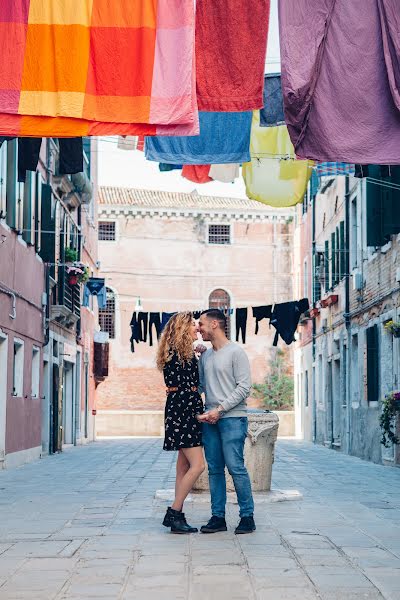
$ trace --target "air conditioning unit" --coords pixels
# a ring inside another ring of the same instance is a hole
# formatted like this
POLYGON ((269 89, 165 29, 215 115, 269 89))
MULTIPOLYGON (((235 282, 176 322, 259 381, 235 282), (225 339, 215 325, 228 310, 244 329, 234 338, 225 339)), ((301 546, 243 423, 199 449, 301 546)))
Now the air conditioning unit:
POLYGON ((364 286, 363 278, 362 273, 357 272, 353 274, 353 290, 358 291, 362 290, 364 286))

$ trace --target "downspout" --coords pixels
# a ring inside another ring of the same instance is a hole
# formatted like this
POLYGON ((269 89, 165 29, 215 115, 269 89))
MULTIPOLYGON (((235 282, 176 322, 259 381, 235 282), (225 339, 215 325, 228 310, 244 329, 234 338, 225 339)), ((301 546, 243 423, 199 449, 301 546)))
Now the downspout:
MULTIPOLYGON (((313 372, 312 383, 312 397, 313 401, 312 406, 312 440, 315 444, 317 435, 316 426, 316 363, 315 365, 316 357, 316 321, 314 317, 312 320, 312 363, 313 367, 312 374, 313 372)), ((315 203, 316 197, 315 194, 312 198, 312 254, 313 276, 313 288, 312 292, 313 296, 313 307, 316 308, 315 295, 315 281, 314 283, 316 260, 316 238, 315 234, 316 224, 316 212, 315 203)))
POLYGON ((350 364, 351 342, 351 330, 350 307, 350 226, 350 187, 349 176, 346 174, 345 181, 345 313, 344 315, 347 339, 346 364, 345 392, 346 398, 346 439, 347 453, 351 455, 351 425, 350 384, 350 364))

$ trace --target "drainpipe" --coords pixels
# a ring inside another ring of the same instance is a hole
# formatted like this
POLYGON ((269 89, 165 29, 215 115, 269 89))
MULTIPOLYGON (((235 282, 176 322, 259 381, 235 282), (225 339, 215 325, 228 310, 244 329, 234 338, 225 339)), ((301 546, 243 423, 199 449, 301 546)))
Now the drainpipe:
POLYGON ((13 312, 9 313, 9 317, 14 320, 16 317, 16 295, 12 292, 6 288, 0 287, 0 291, 5 294, 9 296, 10 296, 12 303, 12 311, 13 312))
MULTIPOLYGON (((313 400, 312 409, 312 440, 315 444, 317 435, 316 426, 316 375, 316 368, 315 364, 316 356, 316 321, 314 317, 312 320, 312 363, 313 367, 312 371, 313 375, 312 380, 312 396, 313 400)), ((315 234, 316 222, 315 194, 312 199, 312 254, 313 276, 313 282, 314 284, 316 256, 316 238, 315 234)), ((313 307, 316 308, 315 297, 315 286, 313 285, 312 295, 313 293, 313 307)))
POLYGON ((345 382, 346 388, 345 392, 346 396, 346 431, 347 453, 351 455, 351 431, 350 378, 350 364, 351 342, 351 330, 350 307, 350 243, 350 187, 349 176, 346 174, 345 181, 345 274, 345 312, 344 317, 347 336, 346 367, 346 380, 345 382))

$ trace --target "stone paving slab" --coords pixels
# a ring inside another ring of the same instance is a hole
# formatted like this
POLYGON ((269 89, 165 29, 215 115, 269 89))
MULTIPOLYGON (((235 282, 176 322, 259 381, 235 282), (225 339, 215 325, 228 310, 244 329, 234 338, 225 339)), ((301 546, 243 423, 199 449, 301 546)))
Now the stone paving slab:
MULTIPOLYGON (((86 598, 122 600, 385 600, 400 600, 400 471, 366 462, 296 440, 278 440, 273 476, 273 488, 281 490, 299 490, 291 499, 302 498, 301 502, 257 502, 255 516, 258 530, 249 536, 235 536, 233 531, 238 519, 238 506, 232 502, 227 505, 228 532, 212 535, 173 536, 160 524, 167 505, 166 495, 155 497, 157 490, 170 490, 174 483, 174 453, 163 453, 160 439, 126 439, 100 442, 68 451, 13 470, 0 472, 0 501, 2 516, 0 523, 0 600, 82 600, 86 598)), ((193 494, 185 507, 188 521, 198 527, 209 519, 209 498, 193 494)))

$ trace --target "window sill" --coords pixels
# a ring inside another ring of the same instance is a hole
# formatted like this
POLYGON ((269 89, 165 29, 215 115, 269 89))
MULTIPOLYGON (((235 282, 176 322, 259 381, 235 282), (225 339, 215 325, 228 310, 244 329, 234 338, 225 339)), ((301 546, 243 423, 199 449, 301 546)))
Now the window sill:
POLYGON ((379 408, 379 402, 377 401, 372 401, 368 403, 368 408, 375 409, 379 408))

